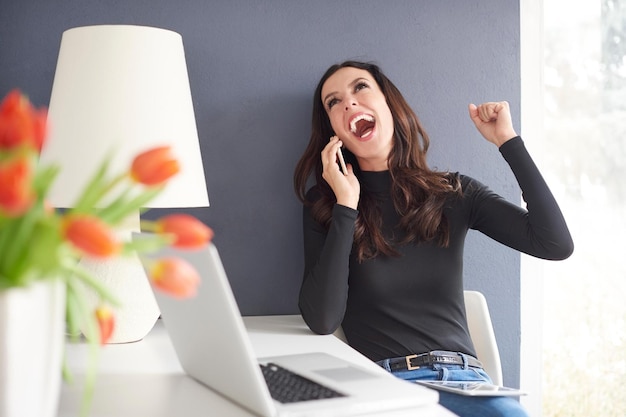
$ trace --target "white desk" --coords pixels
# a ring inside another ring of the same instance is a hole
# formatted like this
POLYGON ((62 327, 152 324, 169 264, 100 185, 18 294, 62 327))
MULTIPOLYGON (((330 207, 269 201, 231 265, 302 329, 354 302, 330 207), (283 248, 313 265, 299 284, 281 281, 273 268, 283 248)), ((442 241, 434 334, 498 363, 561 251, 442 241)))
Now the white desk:
MULTIPOLYGON (((253 415, 185 375, 178 361, 166 330, 160 321, 144 340, 130 344, 108 345, 101 349, 98 373, 90 417, 141 417, 198 416, 245 417, 253 415)), ((317 351, 325 351, 381 372, 386 372, 332 335, 324 336, 315 335, 307 327, 299 316, 258 316, 243 318, 258 357, 317 351)), ((86 344, 67 344, 67 359, 68 367, 75 377, 73 385, 63 384, 58 417, 77 417, 83 393, 82 376, 88 363, 88 350, 86 344)), ((454 415, 437 405, 407 412, 384 414, 390 417, 412 416, 437 417, 448 417, 454 415)))

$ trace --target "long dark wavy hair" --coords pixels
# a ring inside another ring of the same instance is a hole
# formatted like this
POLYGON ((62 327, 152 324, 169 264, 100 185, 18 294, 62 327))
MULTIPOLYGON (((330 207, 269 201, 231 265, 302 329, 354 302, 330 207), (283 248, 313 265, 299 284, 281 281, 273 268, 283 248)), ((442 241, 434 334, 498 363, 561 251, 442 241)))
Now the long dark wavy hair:
MULTIPOLYGON (((321 99, 321 91, 326 80, 341 68, 351 67, 368 71, 377 83, 385 97, 394 121, 393 147, 387 159, 392 182, 391 194, 395 208, 401 217, 400 227, 406 232, 402 243, 436 240, 440 246, 447 247, 449 243, 449 228, 443 212, 446 200, 452 192, 461 195, 461 187, 457 176, 448 173, 431 170, 427 165, 426 156, 430 141, 418 118, 395 85, 386 77, 378 66, 372 63, 353 61, 347 61, 330 67, 319 81, 313 97, 312 125, 310 139, 307 148, 297 164, 294 175, 294 187, 299 200, 312 207, 312 215, 316 221, 328 228, 330 224, 332 209, 336 201, 334 193, 322 176, 321 152, 334 132, 321 99), (311 202, 306 196, 310 178, 319 195, 311 202)), ((382 255, 397 256, 398 252, 384 237, 381 229, 382 218, 373 196, 362 186, 354 237, 354 248, 359 261, 382 255)), ((355 176, 359 177, 360 171, 356 157, 344 147, 344 158, 354 166, 355 176)))

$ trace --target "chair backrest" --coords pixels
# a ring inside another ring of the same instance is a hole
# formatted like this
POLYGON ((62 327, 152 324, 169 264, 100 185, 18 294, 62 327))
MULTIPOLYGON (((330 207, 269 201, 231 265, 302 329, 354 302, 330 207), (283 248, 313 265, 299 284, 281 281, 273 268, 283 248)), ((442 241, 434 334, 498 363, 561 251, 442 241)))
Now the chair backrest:
MULTIPOLYGON (((495 336, 487 303, 483 294, 477 291, 466 290, 464 293, 466 312, 470 336, 475 346, 477 357, 483 364, 485 370, 493 380, 494 384, 503 385, 503 379, 501 363, 499 352, 495 336)), ((334 333, 335 336, 347 343, 341 326, 334 333)))
POLYGON ((503 380, 502 369, 499 351, 487 303, 483 294, 477 291, 466 290, 464 293, 466 313, 470 335, 476 350, 477 357, 482 363, 485 370, 496 385, 503 385, 503 380))

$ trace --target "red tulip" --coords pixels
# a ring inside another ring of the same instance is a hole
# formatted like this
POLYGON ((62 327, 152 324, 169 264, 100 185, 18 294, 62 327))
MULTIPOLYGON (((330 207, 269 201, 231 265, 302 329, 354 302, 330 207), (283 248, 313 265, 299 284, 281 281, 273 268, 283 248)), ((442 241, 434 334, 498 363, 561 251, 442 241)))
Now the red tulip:
POLYGON ((26 146, 40 152, 47 132, 46 122, 47 116, 47 111, 43 109, 38 110, 33 107, 26 96, 22 95, 18 90, 12 90, 0 104, 0 150, 13 149, 22 146, 26 146))
POLYGON ((115 321, 114 316, 111 310, 104 306, 101 306, 96 309, 95 313, 97 321, 99 326, 100 334, 100 344, 102 345, 106 344, 112 335, 115 325, 115 321))
POLYGON ((200 278, 197 272, 191 264, 179 258, 164 258, 156 261, 150 269, 150 278, 156 288, 176 298, 186 298, 196 296, 197 288, 200 283, 200 278))
POLYGON ((131 177, 137 182, 149 186, 159 185, 165 182, 180 171, 179 162, 171 155, 171 149, 168 145, 152 149, 142 153, 135 157, 131 167, 131 177))
POLYGON ((26 156, 21 156, 0 163, 0 212, 11 217, 17 217, 23 214, 34 204, 36 197, 32 185, 33 172, 30 160, 26 156))
POLYGON ((159 219, 156 223, 156 232, 163 234, 171 234, 176 237, 172 245, 179 248, 197 248, 206 244, 212 239, 214 234, 213 230, 191 215, 183 214, 172 214, 159 219))
POLYGON ((34 134, 33 139, 33 144, 39 153, 41 153, 41 150, 48 132, 47 117, 47 109, 40 109, 38 110, 34 110, 33 119, 33 130, 34 134))
POLYGON ((119 252, 121 245, 112 231, 101 219, 90 215, 80 214, 76 214, 68 216, 64 221, 63 228, 64 236, 68 240, 76 247, 86 254, 95 257, 106 257, 111 256, 119 252))

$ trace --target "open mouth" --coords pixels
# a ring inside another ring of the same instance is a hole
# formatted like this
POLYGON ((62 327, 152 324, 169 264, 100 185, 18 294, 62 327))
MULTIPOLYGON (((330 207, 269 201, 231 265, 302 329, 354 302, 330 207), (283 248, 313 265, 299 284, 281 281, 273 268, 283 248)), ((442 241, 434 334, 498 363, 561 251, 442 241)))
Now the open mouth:
POLYGON ((350 122, 350 131, 358 137, 363 138, 370 134, 373 130, 375 126, 375 120, 373 116, 366 114, 359 114, 353 118, 350 122))

